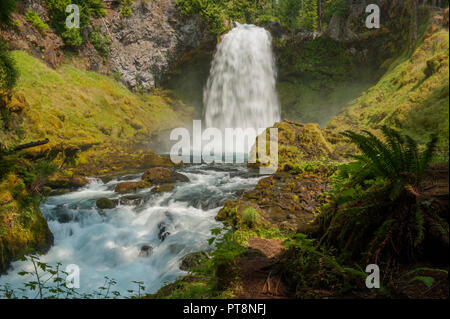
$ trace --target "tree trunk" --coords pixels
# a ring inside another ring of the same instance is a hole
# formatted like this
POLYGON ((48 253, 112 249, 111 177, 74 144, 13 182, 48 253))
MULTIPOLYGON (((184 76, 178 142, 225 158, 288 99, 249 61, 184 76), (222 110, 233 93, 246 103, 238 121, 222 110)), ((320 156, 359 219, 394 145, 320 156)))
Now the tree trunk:
POLYGON ((414 46, 416 43, 418 39, 418 1, 420 0, 412 0, 413 2, 413 34, 412 39, 413 37, 413 41, 412 45, 414 46))
POLYGON ((320 32, 322 31, 323 23, 322 6, 322 0, 317 0, 318 19, 318 32, 320 32))

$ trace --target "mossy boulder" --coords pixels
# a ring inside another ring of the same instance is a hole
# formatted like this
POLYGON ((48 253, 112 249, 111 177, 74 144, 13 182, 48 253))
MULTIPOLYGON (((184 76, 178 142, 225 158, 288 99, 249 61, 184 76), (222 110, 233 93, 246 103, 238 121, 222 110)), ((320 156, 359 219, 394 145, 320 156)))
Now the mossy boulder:
POLYGON ((196 267, 200 266, 201 265, 207 261, 210 257, 207 252, 203 251, 199 252, 196 252, 189 254, 184 257, 183 257, 182 261, 180 265, 180 269, 184 271, 189 271, 196 267))
POLYGON ((48 179, 46 183, 46 186, 50 187, 53 189, 74 189, 82 187, 88 184, 90 182, 85 177, 74 175, 69 174, 69 173, 58 172, 48 177, 48 179))
POLYGON ((112 209, 116 207, 117 207, 117 202, 107 198, 101 198, 96 201, 96 206, 101 209, 112 209))
POLYGON ((147 188, 151 187, 151 183, 144 181, 141 181, 137 182, 125 182, 117 184, 114 191, 117 193, 124 193, 135 192, 141 189, 147 188))
POLYGON ((152 184, 166 184, 178 182, 189 182, 188 177, 173 170, 168 168, 162 167, 156 167, 148 170, 142 175, 142 180, 148 182, 152 184))
MULTIPOLYGON (((324 135, 322 130, 318 124, 303 124, 283 121, 275 124, 273 128, 278 129, 278 141, 273 141, 278 143, 278 170, 283 170, 285 166, 292 167, 297 163, 301 161, 309 161, 325 159, 332 157, 333 147, 327 140, 324 135)), ((257 167, 265 166, 274 158, 270 154, 270 132, 269 128, 257 137, 257 143, 251 148, 250 158, 256 159, 256 163, 249 163, 248 166, 257 167), (256 145, 261 138, 266 138, 266 143, 267 149, 266 154, 260 154, 256 152, 256 145)))
POLYGON ((215 220, 222 221, 226 224, 236 228, 244 227, 253 228, 266 223, 262 215, 262 209, 255 203, 247 201, 240 199, 234 200, 229 200, 225 202, 224 206, 218 213, 215 220))
POLYGON ((25 184, 22 179, 13 174, 8 174, 0 183, 0 273, 6 271, 10 263, 26 254, 47 252, 53 244, 53 236, 44 217, 39 208, 39 198, 29 193, 25 184))
POLYGON ((172 184, 166 184, 164 185, 158 186, 152 189, 151 192, 156 193, 170 192, 171 191, 174 189, 174 185, 172 184))

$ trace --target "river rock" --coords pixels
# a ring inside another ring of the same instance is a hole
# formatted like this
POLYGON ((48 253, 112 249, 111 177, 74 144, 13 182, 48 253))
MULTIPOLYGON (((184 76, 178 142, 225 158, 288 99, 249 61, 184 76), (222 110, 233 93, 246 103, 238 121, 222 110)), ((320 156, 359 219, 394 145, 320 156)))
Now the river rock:
POLYGON ((146 244, 141 246, 139 254, 139 257, 148 257, 152 254, 153 250, 153 247, 150 245, 149 245, 146 244))
POLYGON ((96 201, 96 203, 97 207, 101 209, 112 209, 116 207, 117 207, 117 201, 114 201, 110 199, 106 198, 101 198, 96 201))
POLYGON ((127 197, 122 197, 119 199, 119 203, 122 205, 129 206, 138 206, 142 205, 144 201, 143 198, 136 196, 125 196, 127 197))
POLYGON ((135 192, 140 189, 146 188, 151 186, 151 184, 145 181, 142 181, 138 182, 124 182, 117 184, 114 191, 117 193, 122 193, 135 192))
POLYGON ((174 171, 171 169, 163 167, 156 167, 148 170, 142 175, 142 180, 148 182, 152 184, 165 184, 179 182, 189 182, 188 177, 184 175, 174 171))
POLYGON ((156 193, 169 192, 173 190, 174 188, 173 184, 167 184, 165 185, 159 186, 152 189, 151 192, 156 193))
POLYGON ((180 269, 184 271, 188 271, 194 269, 192 268, 197 267, 199 266, 210 258, 209 254, 204 251, 200 251, 202 252, 195 252, 184 256, 180 265, 180 269))
POLYGON ((158 224, 159 231, 158 236, 162 243, 166 238, 166 237, 170 235, 170 232, 166 229, 168 229, 167 225, 163 222, 162 222, 158 224))

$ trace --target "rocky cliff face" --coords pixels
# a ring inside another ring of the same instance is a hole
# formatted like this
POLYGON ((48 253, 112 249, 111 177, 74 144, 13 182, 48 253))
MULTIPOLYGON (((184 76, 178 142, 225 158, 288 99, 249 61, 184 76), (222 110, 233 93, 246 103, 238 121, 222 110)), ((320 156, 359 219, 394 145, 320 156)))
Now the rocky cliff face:
POLYGON ((102 33, 108 35, 112 41, 111 52, 108 63, 112 71, 120 73, 121 81, 131 89, 151 89, 162 78, 164 74, 175 61, 188 51, 199 47, 206 43, 214 41, 214 37, 209 33, 198 17, 186 18, 176 8, 173 0, 165 0, 163 1, 137 1, 132 7, 133 15, 127 18, 120 18, 118 9, 113 6, 108 11, 108 15, 100 25, 102 33))
MULTIPOLYGON (((158 84, 170 67, 186 53, 208 44, 215 44, 215 37, 207 31, 207 27, 202 23, 199 17, 184 17, 176 7, 174 0, 138 0, 131 6, 132 14, 128 17, 120 17, 120 6, 119 1, 105 1, 104 5, 107 10, 107 16, 94 20, 91 26, 83 30, 84 43, 77 52, 88 69, 104 74, 115 73, 127 87, 133 90, 149 90, 158 84), (111 44, 109 57, 103 59, 88 40, 90 32, 97 29, 110 40, 111 44)), ((28 10, 32 10, 38 14, 45 23, 51 24, 44 0, 23 0, 20 5, 17 13, 12 16, 16 26, 7 30, 0 30, 0 35, 9 43, 11 49, 23 50, 45 61, 54 68, 64 61, 64 44, 62 39, 51 29, 41 32, 25 19, 24 15, 28 10)))

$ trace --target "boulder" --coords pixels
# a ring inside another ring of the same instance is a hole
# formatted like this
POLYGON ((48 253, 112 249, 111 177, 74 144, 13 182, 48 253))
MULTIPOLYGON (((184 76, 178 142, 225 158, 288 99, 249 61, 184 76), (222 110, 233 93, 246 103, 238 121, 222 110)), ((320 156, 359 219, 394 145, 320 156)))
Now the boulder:
POLYGON ((173 190, 174 188, 173 184, 164 184, 166 185, 159 186, 152 189, 151 192, 156 193, 169 192, 173 190))
POLYGON ((162 222, 158 224, 159 234, 158 232, 158 237, 161 241, 162 243, 166 238, 166 237, 170 235, 171 234, 168 230, 167 231, 168 227, 165 222, 162 222))
POLYGON ((202 264, 207 261, 210 257, 208 253, 204 251, 200 251, 202 252, 195 252, 184 256, 180 265, 180 269, 184 271, 189 271, 196 267, 200 266, 202 264))
POLYGON ((119 203, 122 205, 129 206, 138 206, 142 205, 144 201, 143 198, 136 196, 125 196, 127 197, 122 197, 119 199, 119 203))
POLYGON ((96 201, 96 206, 101 209, 112 209, 116 207, 117 207, 117 201, 114 201, 110 199, 106 198, 101 198, 96 201))
POLYGON ((86 178, 81 176, 75 175, 71 176, 67 174, 58 172, 50 176, 46 182, 46 186, 50 187, 53 189, 74 189, 82 187, 88 184, 89 182, 90 181, 86 178))
POLYGON ((156 167, 148 170, 142 175, 142 180, 148 182, 152 184, 165 184, 179 182, 189 182, 188 177, 184 175, 174 171, 171 169, 163 167, 156 167))
POLYGON ((150 245, 146 244, 141 246, 139 254, 139 257, 148 257, 152 254, 153 250, 153 247, 150 245))
POLYGON ((140 189, 151 187, 151 184, 147 182, 143 181, 139 181, 141 182, 124 182, 117 184, 114 191, 117 193, 124 193, 135 192, 139 190, 140 189))

